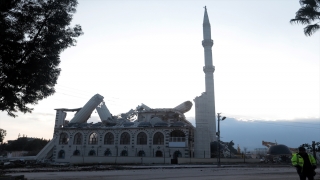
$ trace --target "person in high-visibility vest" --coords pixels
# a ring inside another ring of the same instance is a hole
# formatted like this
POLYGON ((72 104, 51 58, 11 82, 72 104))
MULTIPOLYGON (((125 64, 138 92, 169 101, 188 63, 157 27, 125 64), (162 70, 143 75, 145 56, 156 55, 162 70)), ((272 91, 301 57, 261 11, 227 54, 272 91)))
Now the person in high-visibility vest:
POLYGON ((292 165, 297 168, 297 172, 300 178, 300 180, 306 180, 307 177, 308 179, 309 180, 314 180, 316 166, 316 162, 315 158, 311 155, 306 153, 306 149, 303 147, 299 147, 299 153, 293 154, 292 158, 291 159, 292 165))

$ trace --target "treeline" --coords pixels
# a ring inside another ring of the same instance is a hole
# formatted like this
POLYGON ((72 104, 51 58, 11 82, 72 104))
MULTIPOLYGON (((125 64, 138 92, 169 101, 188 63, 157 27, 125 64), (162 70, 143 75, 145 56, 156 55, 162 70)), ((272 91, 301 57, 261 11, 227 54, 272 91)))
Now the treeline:
POLYGON ((313 141, 312 144, 306 143, 299 146, 304 147, 311 152, 315 151, 316 152, 320 152, 320 142, 317 142, 313 141))
POLYGON ((32 156, 35 155, 43 149, 50 140, 48 140, 41 138, 32 138, 22 137, 7 144, 2 144, 0 150, 3 152, 22 151, 28 151, 28 156, 32 156))

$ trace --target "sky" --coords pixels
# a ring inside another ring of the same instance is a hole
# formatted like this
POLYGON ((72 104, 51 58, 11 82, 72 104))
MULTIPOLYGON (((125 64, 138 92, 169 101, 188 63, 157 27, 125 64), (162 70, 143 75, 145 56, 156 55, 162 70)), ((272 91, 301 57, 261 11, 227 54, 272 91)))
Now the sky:
MULTIPOLYGON (((203 39, 202 30, 204 7, 206 5, 211 26, 211 35, 214 42, 212 49, 213 55, 216 111, 228 118, 223 122, 226 126, 229 118, 229 130, 221 124, 222 135, 226 141, 231 140, 241 134, 238 127, 254 127, 278 135, 274 138, 266 136, 257 144, 248 143, 248 138, 257 136, 253 130, 246 140, 239 138, 235 144, 251 147, 259 147, 262 140, 273 141, 288 132, 293 132, 311 124, 313 130, 308 133, 302 133, 301 144, 315 139, 310 137, 320 137, 320 31, 307 38, 303 32, 303 25, 289 23, 290 19, 295 18, 295 13, 300 7, 298 0, 214 0, 206 1, 178 0, 174 1, 144 0, 127 1, 121 0, 78 0, 79 3, 71 24, 81 24, 84 34, 77 39, 77 45, 67 49, 61 53, 61 73, 56 86, 56 93, 33 106, 34 110, 32 114, 19 113, 17 118, 8 117, 5 112, 0 112, 0 127, 8 132, 5 141, 15 139, 20 135, 52 139, 56 108, 80 108, 94 95, 98 93, 103 96, 109 110, 113 115, 123 113, 135 108, 142 103, 152 108, 172 108, 187 100, 191 101, 205 91, 204 74, 202 69, 204 65, 204 51, 201 43, 203 39), (279 134, 277 128, 265 129, 267 122, 285 131, 279 134), (280 122, 291 123, 284 126, 280 122)), ((195 109, 193 108, 184 115, 194 124, 195 109)), ((88 122, 100 122, 98 114, 94 112, 88 122)), ((70 120, 74 114, 69 113, 66 119, 70 120)))

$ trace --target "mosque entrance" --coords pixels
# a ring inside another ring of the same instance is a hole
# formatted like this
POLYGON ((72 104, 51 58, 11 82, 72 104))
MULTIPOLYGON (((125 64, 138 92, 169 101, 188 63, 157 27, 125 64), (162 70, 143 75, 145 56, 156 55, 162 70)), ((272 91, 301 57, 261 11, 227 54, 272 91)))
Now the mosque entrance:
POLYGON ((173 155, 173 159, 171 159, 171 164, 178 164, 178 157, 182 157, 182 155, 180 151, 175 151, 173 155))
POLYGON ((175 151, 173 155, 173 159, 177 159, 178 157, 182 157, 182 155, 180 151, 175 151))

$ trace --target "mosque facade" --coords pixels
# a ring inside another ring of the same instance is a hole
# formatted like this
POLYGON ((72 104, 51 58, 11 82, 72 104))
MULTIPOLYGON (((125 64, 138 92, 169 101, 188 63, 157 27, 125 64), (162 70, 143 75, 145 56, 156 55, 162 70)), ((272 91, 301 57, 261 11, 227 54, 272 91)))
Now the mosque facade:
POLYGON ((93 162, 113 162, 120 158, 133 159, 152 158, 155 163, 168 159, 187 158, 210 158, 210 143, 216 140, 214 85, 213 75, 214 71, 214 67, 212 63, 212 50, 213 42, 211 38, 211 33, 210 24, 206 7, 205 9, 203 27, 203 39, 202 44, 204 48, 204 59, 205 65, 203 68, 205 75, 205 91, 199 96, 194 99, 195 105, 195 111, 196 128, 185 118, 184 114, 192 108, 192 102, 188 101, 184 102, 173 108, 151 108, 143 104, 127 112, 115 116, 110 113, 103 100, 103 96, 97 94, 92 97, 82 108, 72 109, 61 108, 56 110, 56 114, 53 138, 39 153, 36 157, 38 160, 43 159, 50 159, 56 162, 80 162, 84 163, 93 162), (101 122, 94 124, 86 123, 94 109, 98 112, 101 122), (66 116, 68 112, 76 112, 74 117, 69 121, 65 120, 66 116))

